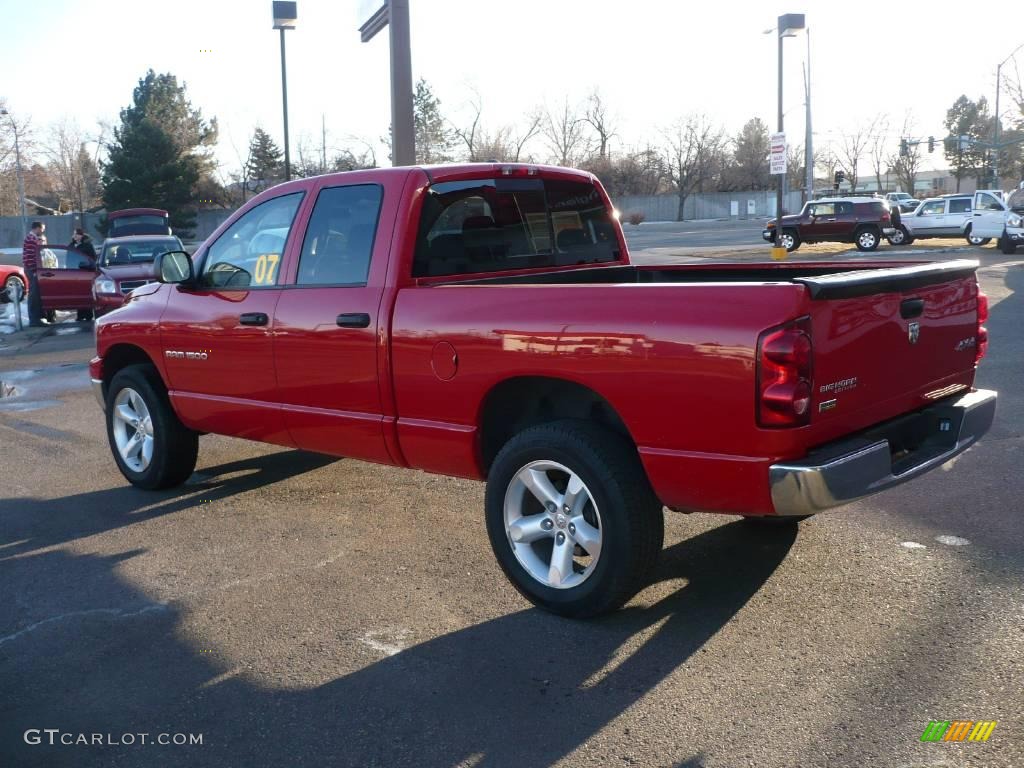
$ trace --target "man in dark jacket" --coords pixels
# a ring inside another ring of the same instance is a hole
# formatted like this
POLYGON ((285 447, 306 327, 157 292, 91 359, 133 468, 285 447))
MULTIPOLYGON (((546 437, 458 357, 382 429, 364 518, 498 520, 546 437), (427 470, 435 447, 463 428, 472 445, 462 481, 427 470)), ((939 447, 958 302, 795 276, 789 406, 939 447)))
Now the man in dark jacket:
POLYGON ((97 256, 92 240, 86 232, 80 227, 75 229, 70 242, 69 249, 76 250, 90 257, 95 261, 97 256))

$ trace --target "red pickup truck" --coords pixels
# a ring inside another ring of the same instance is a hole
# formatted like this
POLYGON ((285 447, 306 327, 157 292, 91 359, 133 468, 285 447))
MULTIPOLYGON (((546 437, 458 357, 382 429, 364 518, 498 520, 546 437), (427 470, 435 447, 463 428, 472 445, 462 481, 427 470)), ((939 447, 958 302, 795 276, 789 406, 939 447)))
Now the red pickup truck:
POLYGON ((876 264, 790 263, 633 266, 609 197, 592 174, 552 167, 472 164, 437 167, 376 169, 291 181, 258 195, 223 224, 191 258, 181 251, 158 257, 157 282, 135 290, 124 308, 97 321, 97 354, 90 366, 115 461, 129 482, 146 489, 181 484, 195 469, 199 434, 219 433, 341 456, 487 481, 484 520, 496 558, 514 585, 534 604, 570 616, 590 616, 619 606, 644 584, 662 546, 664 507, 796 520, 919 476, 966 449, 989 429, 997 394, 973 389, 976 366, 986 350, 987 302, 975 279, 976 262, 876 264))

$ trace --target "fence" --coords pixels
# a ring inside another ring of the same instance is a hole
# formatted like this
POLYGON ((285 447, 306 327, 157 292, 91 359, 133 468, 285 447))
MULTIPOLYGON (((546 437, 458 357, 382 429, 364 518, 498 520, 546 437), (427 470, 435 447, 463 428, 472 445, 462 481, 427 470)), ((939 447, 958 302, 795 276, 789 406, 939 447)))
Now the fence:
MULTIPOLYGON (((26 217, 26 227, 34 221, 45 223, 47 240, 54 245, 69 243, 74 228, 81 226, 97 241, 104 239, 97 229, 103 214, 74 214, 35 216, 30 215, 26 217)), ((235 209, 205 209, 198 212, 192 236, 183 239, 190 243, 197 243, 207 238, 235 209)), ((22 219, 18 216, 0 217, 0 248, 9 248, 20 247, 27 233, 23 228, 22 219)))
MULTIPOLYGON (((726 193, 701 193, 688 196, 684 205, 684 219, 749 219, 776 216, 776 191, 749 191, 726 193)), ((624 221, 631 213, 642 213, 647 221, 675 221, 678 217, 678 197, 674 195, 658 195, 654 196, 623 196, 613 200, 624 221)), ((783 206, 784 212, 797 212, 802 206, 802 192, 792 191, 786 194, 783 206)))

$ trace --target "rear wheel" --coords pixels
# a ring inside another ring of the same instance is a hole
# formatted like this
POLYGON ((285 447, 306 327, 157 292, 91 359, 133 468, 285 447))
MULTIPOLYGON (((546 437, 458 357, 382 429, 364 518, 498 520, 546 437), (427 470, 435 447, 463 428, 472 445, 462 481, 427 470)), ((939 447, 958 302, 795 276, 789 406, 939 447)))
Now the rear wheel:
POLYGON ((889 244, 895 246, 903 246, 910 245, 914 239, 904 225, 900 225, 892 235, 888 237, 889 244))
POLYGON ((180 485, 193 473, 198 453, 198 434, 182 425, 173 410, 163 384, 155 370, 150 365, 131 365, 116 373, 108 388, 106 399, 106 416, 108 439, 115 461, 125 478, 135 486, 146 489, 159 489, 180 485))
POLYGON ((78 309, 77 312, 77 321, 89 321, 94 319, 94 311, 91 309, 78 309))
POLYGON ((965 236, 968 243, 973 246, 983 246, 991 242, 991 238, 980 237, 973 234, 971 225, 968 225, 965 231, 965 236))
POLYGON ((783 229, 780 239, 780 244, 786 248, 787 252, 791 252, 796 250, 801 246, 801 241, 798 233, 792 229, 783 229))
POLYGON ((495 459, 488 476, 485 507, 487 530, 497 561, 518 591, 536 606, 561 615, 580 619, 617 609, 645 585, 660 553, 663 539, 663 508, 651 489, 635 449, 620 435, 584 421, 566 420, 529 428, 510 439, 495 459))
POLYGON ((999 248, 1004 255, 1013 255, 1016 251, 1016 243, 1012 242, 1005 231, 999 240, 999 248))
POLYGON ((21 297, 25 297, 25 285, 19 277, 15 275, 9 275, 4 284, 4 289, 8 294, 10 296, 20 295, 21 297), (16 290, 21 293, 16 294, 16 290))
POLYGON ((863 251, 874 251, 879 246, 879 236, 878 231, 872 228, 864 228, 857 232, 855 239, 855 243, 858 250, 863 251))

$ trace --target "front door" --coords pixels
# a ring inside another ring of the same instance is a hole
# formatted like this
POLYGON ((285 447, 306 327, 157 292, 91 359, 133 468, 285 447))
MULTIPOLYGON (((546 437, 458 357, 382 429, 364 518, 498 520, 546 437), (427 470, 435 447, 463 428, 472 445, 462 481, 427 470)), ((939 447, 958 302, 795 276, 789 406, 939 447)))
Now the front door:
POLYGON ((839 221, 835 203, 814 203, 808 206, 808 214, 811 218, 810 223, 802 227, 807 239, 816 240, 830 240, 840 236, 843 224, 839 221))
POLYGON ((972 216, 972 232, 977 236, 994 238, 1002 236, 1005 227, 1006 209, 1003 203, 994 195, 988 192, 976 192, 975 195, 972 216))
POLYGON ((288 445, 292 444, 284 426, 277 398, 272 339, 275 309, 283 291, 279 285, 282 261, 291 246, 293 227, 304 193, 300 191, 270 199, 246 211, 208 247, 196 254, 198 277, 196 288, 173 286, 161 322, 162 345, 171 398, 184 424, 194 429, 288 445))
POLYGON ((47 246, 40 251, 38 276, 41 298, 44 311, 88 309, 92 307, 92 284, 96 274, 96 265, 94 260, 77 250, 69 250, 63 246, 47 246))
POLYGON ((915 237, 930 237, 941 236, 944 232, 946 217, 946 203, 943 199, 923 203, 913 217, 911 228, 915 237))
POLYGON ((275 313, 275 355, 279 391, 286 427, 298 448, 384 463, 392 461, 385 446, 383 409, 377 374, 385 351, 378 339, 378 312, 382 300, 389 247, 388 237, 375 237, 379 228, 389 232, 395 213, 397 189, 385 203, 384 187, 374 183, 354 183, 343 186, 321 186, 309 219, 293 281, 283 292, 275 313))

